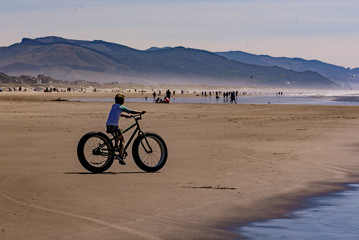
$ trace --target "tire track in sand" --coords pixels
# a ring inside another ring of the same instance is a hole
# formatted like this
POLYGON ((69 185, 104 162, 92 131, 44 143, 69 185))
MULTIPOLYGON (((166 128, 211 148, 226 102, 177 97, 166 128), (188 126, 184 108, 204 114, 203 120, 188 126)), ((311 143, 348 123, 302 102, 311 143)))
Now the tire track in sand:
MULTIPOLYGON (((56 214, 60 214, 64 216, 81 219, 90 222, 101 225, 106 227, 111 228, 141 237, 141 239, 158 239, 158 237, 152 236, 148 234, 150 233, 140 233, 133 229, 106 222, 106 221, 101 220, 94 218, 73 213, 71 213, 59 210, 46 207, 40 205, 36 205, 25 201, 23 200, 19 200, 14 197, 4 193, 5 192, 0 192, 0 196, 5 199, 11 202, 22 206, 31 208, 56 214)), ((81 234, 85 234, 85 231, 84 233, 81 234)))

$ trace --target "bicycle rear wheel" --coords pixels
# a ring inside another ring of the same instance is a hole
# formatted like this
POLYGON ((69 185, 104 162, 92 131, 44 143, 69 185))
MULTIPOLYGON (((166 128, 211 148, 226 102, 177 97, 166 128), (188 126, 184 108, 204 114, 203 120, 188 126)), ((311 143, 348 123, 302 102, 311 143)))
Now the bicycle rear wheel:
POLYGON ((98 132, 89 132, 83 136, 80 140, 78 144, 77 150, 78 158, 82 166, 89 171, 95 173, 100 173, 106 171, 112 164, 114 160, 114 149, 112 143, 108 137, 104 133, 98 132))
POLYGON ((147 172, 155 172, 161 169, 165 164, 167 160, 168 153, 167 151, 167 147, 163 139, 159 135, 152 133, 145 133, 138 136, 135 140, 133 144, 132 151, 133 157, 136 164, 139 168, 147 172))

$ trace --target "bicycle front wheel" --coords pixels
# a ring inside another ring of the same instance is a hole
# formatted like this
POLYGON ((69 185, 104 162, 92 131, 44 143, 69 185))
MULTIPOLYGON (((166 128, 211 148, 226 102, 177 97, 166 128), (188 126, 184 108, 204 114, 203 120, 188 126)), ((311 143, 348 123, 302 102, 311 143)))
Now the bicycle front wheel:
POLYGON ((114 160, 114 151, 112 143, 108 137, 104 134, 100 132, 91 132, 84 135, 80 140, 78 144, 77 150, 78 158, 82 166, 89 171, 95 173, 100 173, 106 171, 112 164, 114 160))
POLYGON ((152 133, 145 133, 138 136, 135 140, 133 144, 132 151, 133 157, 136 164, 139 168, 147 172, 155 172, 161 169, 165 164, 167 160, 168 153, 167 151, 167 147, 163 139, 159 135, 152 133))

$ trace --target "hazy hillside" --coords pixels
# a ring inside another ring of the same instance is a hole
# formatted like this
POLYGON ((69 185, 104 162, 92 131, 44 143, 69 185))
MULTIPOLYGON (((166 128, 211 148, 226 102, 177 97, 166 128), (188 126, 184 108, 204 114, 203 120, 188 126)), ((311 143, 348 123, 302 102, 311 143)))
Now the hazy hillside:
POLYGON ((266 55, 255 55, 240 51, 231 51, 227 52, 215 52, 218 54, 226 57, 233 60, 245 63, 258 65, 263 66, 277 66, 292 70, 301 72, 310 70, 315 71, 328 78, 336 82, 341 84, 346 83, 354 83, 359 82, 359 68, 352 69, 346 68, 323 62, 316 60, 307 60, 299 58, 273 57, 266 55))
POLYGON ((39 74, 44 74, 54 78, 72 81, 77 80, 85 80, 103 82, 131 82, 152 83, 209 84, 262 85, 271 86, 318 87, 335 87, 336 85, 328 79, 313 71, 298 72, 279 67, 261 66, 238 62, 208 51, 178 47, 152 48, 145 51, 141 51, 118 44, 101 41, 90 41, 72 40, 55 37, 45 37, 34 39, 24 39, 19 43, 6 47, 0 47, 0 71, 7 74, 16 75, 25 74, 35 76, 39 74))

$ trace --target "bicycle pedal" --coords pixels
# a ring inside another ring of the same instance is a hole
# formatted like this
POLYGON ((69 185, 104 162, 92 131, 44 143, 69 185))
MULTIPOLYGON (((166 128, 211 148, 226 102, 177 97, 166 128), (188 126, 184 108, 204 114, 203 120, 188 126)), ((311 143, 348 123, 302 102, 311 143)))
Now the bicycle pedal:
POLYGON ((119 162, 119 164, 124 165, 126 165, 126 163, 123 159, 118 156, 115 156, 116 160, 120 161, 119 162))

